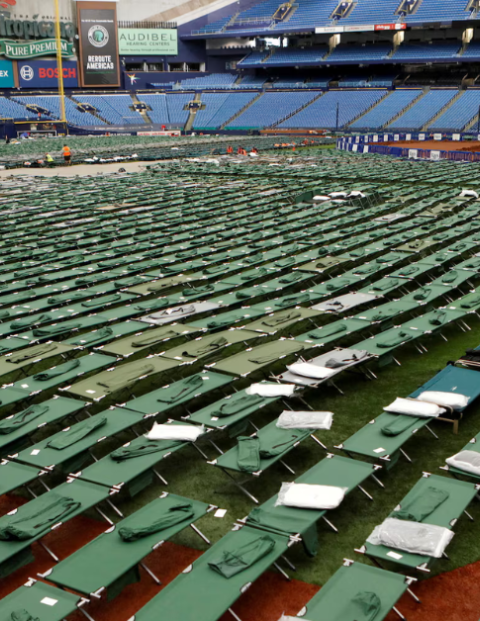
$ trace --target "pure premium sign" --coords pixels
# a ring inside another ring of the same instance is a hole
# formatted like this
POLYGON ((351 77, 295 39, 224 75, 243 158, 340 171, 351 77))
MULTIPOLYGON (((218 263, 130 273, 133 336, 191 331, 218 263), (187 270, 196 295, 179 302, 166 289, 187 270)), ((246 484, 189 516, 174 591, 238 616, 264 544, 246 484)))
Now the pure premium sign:
MULTIPOLYGON (((52 56, 56 55, 57 49, 57 43, 55 39, 45 39, 36 41, 22 42, 0 39, 0 54, 8 59, 19 60, 45 56, 52 56)), ((61 40, 61 48, 62 56, 66 58, 70 58, 74 56, 73 44, 67 41, 61 40)))
POLYGON ((161 56, 166 55, 178 55, 178 46, 177 31, 174 29, 119 28, 119 54, 128 56, 143 55, 161 56))

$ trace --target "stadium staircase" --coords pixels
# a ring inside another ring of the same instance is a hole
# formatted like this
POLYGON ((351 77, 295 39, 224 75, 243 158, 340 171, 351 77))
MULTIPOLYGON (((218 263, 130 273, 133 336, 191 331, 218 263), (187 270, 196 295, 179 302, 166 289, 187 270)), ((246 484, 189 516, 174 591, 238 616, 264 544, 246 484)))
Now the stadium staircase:
MULTIPOLYGON (((95 108, 95 111, 91 110, 89 110, 89 114, 90 114, 109 126, 111 124, 110 123, 100 115, 98 111, 95 108)), ((80 105, 78 101, 74 99, 73 95, 64 95, 69 99, 77 106, 80 105)))
MULTIPOLYGON (((138 110, 139 113, 143 118, 146 124, 152 124, 152 121, 149 116, 147 111, 145 110, 138 110)), ((136 94, 137 93, 132 93, 131 96, 135 104, 139 104, 141 103, 136 94)))
POLYGON ((442 108, 422 127, 422 131, 426 130, 429 126, 435 122, 440 116, 444 114, 446 110, 450 108, 460 97, 464 95, 465 91, 461 90, 442 108))
POLYGON ((261 90, 253 99, 242 108, 234 115, 221 125, 220 129, 225 129, 225 127, 238 117, 254 103, 265 93, 261 90))
POLYGON ((390 119, 388 123, 383 126, 383 128, 386 128, 398 118, 404 114, 414 106, 420 99, 424 97, 424 96, 430 89, 430 87, 425 87, 419 95, 408 105, 404 108, 401 109, 395 116, 390 119))
POLYGON ((348 123, 343 127, 347 128, 370 111, 376 106, 382 102, 395 91, 387 91, 383 97, 374 103, 355 117, 348 123))
MULTIPOLYGON (((196 115, 198 109, 194 108, 189 110, 189 116, 185 125, 184 130, 185 131, 190 131, 192 130, 196 115)), ((200 92, 196 92, 193 101, 196 102, 201 103, 201 94, 200 92)))
POLYGON ((319 99, 326 94, 326 90, 325 92, 321 92, 313 99, 309 101, 299 108, 295 110, 286 116, 280 119, 271 126, 272 128, 276 127, 281 123, 285 121, 303 110, 319 99))
POLYGON ((480 114, 476 114, 467 124, 463 129, 462 131, 467 132, 472 130, 473 128, 476 132, 477 125, 478 126, 480 114))

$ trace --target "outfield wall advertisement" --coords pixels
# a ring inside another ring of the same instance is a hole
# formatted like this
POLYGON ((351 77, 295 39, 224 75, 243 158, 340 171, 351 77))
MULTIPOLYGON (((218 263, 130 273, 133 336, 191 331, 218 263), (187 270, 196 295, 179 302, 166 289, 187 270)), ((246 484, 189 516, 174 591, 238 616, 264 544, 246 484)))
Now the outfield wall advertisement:
MULTIPOLYGON (((18 62, 18 74, 19 86, 22 88, 56 88, 58 85, 58 69, 55 60, 35 60, 31 61, 18 62)), ((64 61, 62 65, 64 85, 65 88, 74 88, 78 86, 77 61, 64 61)))
POLYGON ((178 55, 178 47, 177 30, 171 29, 119 28, 119 53, 126 56, 145 55, 153 56, 178 55))
POLYGON ((84 0, 77 2, 77 22, 79 34, 80 82, 81 87, 94 87, 99 86, 120 87, 120 74, 117 29, 116 2, 97 2, 84 0))

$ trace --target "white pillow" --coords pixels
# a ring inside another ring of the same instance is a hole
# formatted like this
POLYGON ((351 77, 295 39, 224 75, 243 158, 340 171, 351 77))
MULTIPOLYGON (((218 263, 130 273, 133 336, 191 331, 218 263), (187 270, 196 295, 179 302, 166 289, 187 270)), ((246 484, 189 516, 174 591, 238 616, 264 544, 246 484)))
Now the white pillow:
POLYGON ((451 457, 446 460, 446 463, 451 466, 460 469, 460 470, 478 475, 480 475, 480 453, 474 451, 466 450, 462 450, 462 451, 451 457))
POLYGON ((433 403, 423 402, 413 399, 398 398, 384 409, 386 412, 412 416, 421 417, 437 417, 444 413, 444 409, 433 403))
POLYGON ((458 393, 434 391, 424 391, 417 398, 418 400, 426 402, 434 403, 438 405, 451 408, 455 410, 459 410, 464 408, 468 405, 469 397, 458 393))
POLYGON ((291 384, 263 383, 256 383, 248 387, 245 392, 249 395, 258 395, 263 397, 292 396, 295 390, 295 385, 291 384))
POLYGON ((204 426, 199 426, 187 424, 178 425, 166 424, 160 424, 154 423, 152 429, 144 436, 148 439, 155 440, 169 440, 188 441, 195 442, 198 438, 198 437, 204 433, 204 426))
POLYGON ((337 369, 332 369, 307 363, 296 363, 292 365, 287 366, 288 370, 294 374, 313 379, 323 379, 327 378, 337 372, 337 369))
POLYGON ((328 430, 331 428, 333 421, 333 412, 321 411, 316 412, 310 411, 295 411, 285 410, 279 417, 276 424, 277 428, 290 429, 324 429, 328 430))
POLYGON ((340 505, 348 488, 342 488, 333 486, 291 483, 282 483, 275 506, 286 506, 322 510, 329 510, 334 509, 340 505))

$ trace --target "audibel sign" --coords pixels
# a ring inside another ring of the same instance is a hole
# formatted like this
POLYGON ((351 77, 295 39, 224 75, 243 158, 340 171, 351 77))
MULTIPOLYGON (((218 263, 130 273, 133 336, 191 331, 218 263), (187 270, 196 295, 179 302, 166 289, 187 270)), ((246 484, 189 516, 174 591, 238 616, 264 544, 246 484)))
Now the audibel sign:
POLYGON ((118 48, 116 2, 98 2, 85 0, 77 2, 78 25, 80 40, 80 83, 82 87, 105 86, 120 87, 120 78, 118 48))
MULTIPOLYGON (((18 62, 18 68, 19 86, 22 88, 58 88, 58 70, 56 61, 43 60, 32 60, 34 61, 18 62)), ((62 64, 63 79, 65 88, 73 88, 78 86, 77 71, 77 65, 76 61, 66 61, 64 60, 62 64)))

